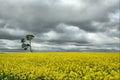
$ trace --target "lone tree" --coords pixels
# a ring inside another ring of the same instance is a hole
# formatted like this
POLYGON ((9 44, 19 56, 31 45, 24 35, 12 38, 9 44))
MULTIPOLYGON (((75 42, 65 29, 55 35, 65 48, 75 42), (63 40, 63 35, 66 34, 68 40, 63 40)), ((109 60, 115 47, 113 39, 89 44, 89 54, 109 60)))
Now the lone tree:
POLYGON ((21 39, 21 43, 22 43, 21 47, 25 50, 27 50, 29 47, 30 52, 32 52, 31 40, 34 38, 34 35, 26 35, 26 37, 21 39))

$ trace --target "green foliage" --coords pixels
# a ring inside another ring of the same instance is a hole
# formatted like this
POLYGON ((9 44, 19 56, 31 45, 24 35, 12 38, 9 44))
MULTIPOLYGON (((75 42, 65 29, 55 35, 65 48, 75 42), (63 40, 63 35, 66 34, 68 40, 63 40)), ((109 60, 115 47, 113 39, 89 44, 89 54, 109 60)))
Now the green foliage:
POLYGON ((30 45, 31 44, 27 44, 25 45, 29 47, 30 45))
POLYGON ((29 48, 25 47, 24 50, 27 50, 29 48))
POLYGON ((25 41, 24 37, 23 39, 22 37, 21 42, 24 43, 25 41))
POLYGON ((34 35, 26 35, 26 39, 31 41, 34 37, 34 35))
POLYGON ((26 46, 27 45, 23 43, 22 46, 22 48, 25 48, 26 46))

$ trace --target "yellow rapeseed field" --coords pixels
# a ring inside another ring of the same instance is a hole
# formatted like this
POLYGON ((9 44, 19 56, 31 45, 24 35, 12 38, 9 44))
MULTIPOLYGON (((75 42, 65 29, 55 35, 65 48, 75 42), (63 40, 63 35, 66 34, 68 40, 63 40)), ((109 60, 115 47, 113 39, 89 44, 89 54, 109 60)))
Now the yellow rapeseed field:
POLYGON ((0 80, 120 80, 120 63, 119 59, 120 57, 120 53, 118 52, 35 52, 31 53, 27 52, 20 52, 18 53, 6 53, 0 54, 0 80))

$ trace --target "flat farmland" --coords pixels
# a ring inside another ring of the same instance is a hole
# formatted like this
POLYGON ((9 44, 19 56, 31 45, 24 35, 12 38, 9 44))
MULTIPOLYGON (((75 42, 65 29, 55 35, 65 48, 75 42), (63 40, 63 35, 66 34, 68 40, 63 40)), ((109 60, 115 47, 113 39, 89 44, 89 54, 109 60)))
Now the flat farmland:
POLYGON ((0 56, 0 80, 120 80, 120 74, 119 76, 120 70, 120 53, 118 52, 32 52, 34 53, 26 52, 16 52, 2 53, 1 51, 0 56))

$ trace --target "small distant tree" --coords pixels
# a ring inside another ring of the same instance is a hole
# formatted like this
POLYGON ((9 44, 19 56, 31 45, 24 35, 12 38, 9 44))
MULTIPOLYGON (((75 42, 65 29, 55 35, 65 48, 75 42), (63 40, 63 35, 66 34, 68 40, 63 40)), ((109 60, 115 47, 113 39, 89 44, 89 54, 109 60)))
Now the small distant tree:
POLYGON ((23 37, 21 40, 22 45, 20 46, 25 50, 27 50, 29 47, 30 52, 32 52, 31 40, 34 38, 34 35, 26 35, 24 39, 23 37))

